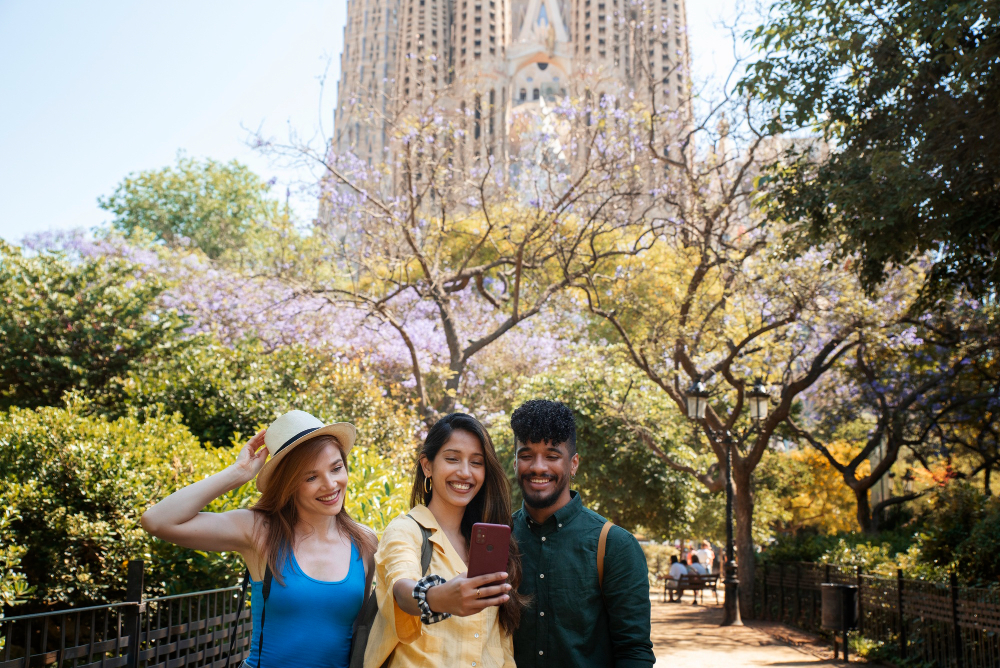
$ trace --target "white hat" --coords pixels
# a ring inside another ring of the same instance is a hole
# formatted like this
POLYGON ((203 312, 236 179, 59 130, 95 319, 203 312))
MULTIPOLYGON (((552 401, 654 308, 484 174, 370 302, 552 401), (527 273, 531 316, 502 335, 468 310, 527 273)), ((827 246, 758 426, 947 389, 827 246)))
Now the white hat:
POLYGON ((342 455, 346 458, 356 439, 356 429, 352 423, 340 422, 326 425, 315 417, 303 411, 293 410, 277 418, 267 429, 265 435, 265 444, 270 454, 270 458, 261 469, 256 478, 257 489, 262 492, 266 489, 270 477, 278 463, 296 446, 308 440, 323 435, 335 436, 342 448, 342 455))

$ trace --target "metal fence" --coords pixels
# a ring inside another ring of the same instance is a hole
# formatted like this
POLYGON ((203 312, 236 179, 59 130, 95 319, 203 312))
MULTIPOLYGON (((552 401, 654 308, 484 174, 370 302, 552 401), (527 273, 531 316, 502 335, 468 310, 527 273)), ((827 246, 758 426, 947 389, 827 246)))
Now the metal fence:
MULTIPOLYGON (((131 561, 128 566, 126 602, 0 619, 0 668, 118 668, 176 668, 200 666, 225 668, 241 587, 234 587, 148 599, 142 599, 143 561, 131 561)), ((245 658, 249 647, 251 627, 249 608, 244 607, 236 631, 237 641, 230 666, 234 668, 245 658)))
POLYGON ((895 578, 866 574, 857 569, 810 563, 764 566, 756 580, 754 596, 755 615, 759 618, 777 621, 820 633, 820 584, 827 582, 858 585, 859 635, 881 646, 894 657, 946 668, 995 668, 1000 665, 1000 590, 959 587, 953 573, 949 585, 905 578, 901 569, 895 578))

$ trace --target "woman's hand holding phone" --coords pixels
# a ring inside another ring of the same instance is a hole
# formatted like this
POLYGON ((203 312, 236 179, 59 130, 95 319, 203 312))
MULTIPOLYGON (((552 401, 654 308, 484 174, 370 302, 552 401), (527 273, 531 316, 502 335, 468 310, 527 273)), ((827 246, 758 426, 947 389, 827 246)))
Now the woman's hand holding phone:
POLYGON ((427 592, 427 602, 432 611, 439 613, 449 613, 456 616, 465 617, 479 612, 487 607, 500 605, 508 600, 511 586, 505 582, 508 575, 505 571, 469 578, 466 573, 462 573, 443 584, 431 587, 427 592))

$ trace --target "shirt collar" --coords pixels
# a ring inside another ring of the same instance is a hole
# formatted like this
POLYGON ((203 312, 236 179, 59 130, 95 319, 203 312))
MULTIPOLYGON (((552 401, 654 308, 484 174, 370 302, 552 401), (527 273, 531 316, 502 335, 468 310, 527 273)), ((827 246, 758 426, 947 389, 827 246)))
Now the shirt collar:
POLYGON ((532 519, 528 511, 527 505, 523 503, 522 506, 524 517, 529 526, 544 526, 554 524, 557 529, 568 523, 579 514, 583 509, 582 501, 577 491, 570 490, 571 499, 567 504, 558 510, 545 522, 540 525, 532 519))
POLYGON ((448 540, 432 512, 428 509, 426 505, 419 504, 411 509, 408 514, 419 524, 425 528, 431 530, 429 538, 430 541, 439 545, 446 550, 448 546, 448 540))

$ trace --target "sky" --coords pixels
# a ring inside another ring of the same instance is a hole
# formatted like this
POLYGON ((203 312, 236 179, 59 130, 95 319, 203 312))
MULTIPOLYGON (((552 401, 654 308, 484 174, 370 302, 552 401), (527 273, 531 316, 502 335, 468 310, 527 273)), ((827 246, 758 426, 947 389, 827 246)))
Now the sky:
MULTIPOLYGON (((172 0, 166 3, 105 0, 0 0, 0 238, 16 243, 27 234, 55 229, 92 228, 111 219, 96 203, 130 173, 174 164, 179 150, 191 157, 244 162, 265 179, 276 178, 278 195, 302 179, 302 173, 253 151, 247 144, 248 132, 258 130, 268 137, 286 138, 290 129, 305 137, 330 136, 346 16, 346 0, 172 0)), ((736 15, 736 0, 692 0, 687 7, 694 78, 718 78, 733 65, 732 44, 726 25, 736 15)), ((293 198, 293 206, 305 221, 315 215, 315 204, 305 197, 293 198)))

